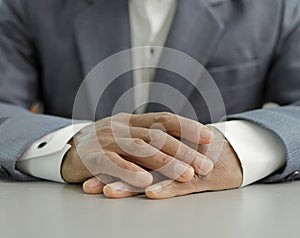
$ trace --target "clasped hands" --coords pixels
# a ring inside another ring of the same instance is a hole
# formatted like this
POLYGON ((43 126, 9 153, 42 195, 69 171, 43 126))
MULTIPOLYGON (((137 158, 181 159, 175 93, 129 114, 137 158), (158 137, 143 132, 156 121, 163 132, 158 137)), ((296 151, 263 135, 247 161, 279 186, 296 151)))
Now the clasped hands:
POLYGON ((135 115, 122 113, 114 116, 100 120, 84 128, 74 136, 69 143, 73 146, 67 153, 62 164, 61 173, 65 181, 71 183, 83 183, 83 191, 89 194, 103 194, 110 198, 121 198, 134 196, 143 192, 149 198, 156 199, 167 198, 199 192, 230 189, 239 187, 242 182, 242 171, 239 160, 229 143, 219 131, 192 120, 169 113, 154 113, 135 115))

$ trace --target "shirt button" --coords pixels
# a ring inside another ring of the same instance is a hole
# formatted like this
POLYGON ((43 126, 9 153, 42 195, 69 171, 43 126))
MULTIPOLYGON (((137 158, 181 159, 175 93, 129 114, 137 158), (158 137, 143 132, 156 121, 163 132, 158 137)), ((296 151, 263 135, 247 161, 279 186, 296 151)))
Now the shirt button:
POLYGON ((296 171, 294 172, 285 178, 289 181, 293 181, 300 175, 300 171, 296 171))
POLYGON ((150 53, 153 55, 155 51, 154 52, 154 48, 150 48, 150 53))

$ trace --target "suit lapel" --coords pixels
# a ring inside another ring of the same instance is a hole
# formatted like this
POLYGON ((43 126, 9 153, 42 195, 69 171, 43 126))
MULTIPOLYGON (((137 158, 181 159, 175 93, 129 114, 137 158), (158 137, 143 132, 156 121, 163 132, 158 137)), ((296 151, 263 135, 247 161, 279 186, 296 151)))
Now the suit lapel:
MULTIPOLYGON (((170 32, 165 45, 166 47, 178 50, 194 58, 204 66, 207 64, 210 56, 219 40, 224 28, 222 21, 218 19, 209 1, 211 1, 215 4, 217 0, 185 0, 183 1, 178 1, 178 6, 170 32)), ((188 99, 190 95, 195 88, 188 82, 178 75, 162 69, 158 69, 154 81, 160 83, 169 85, 180 91, 188 99)), ((173 106, 176 108, 170 108, 175 112, 180 114, 185 106, 184 102, 176 102, 174 106, 174 97, 158 90, 151 90, 150 97, 150 101, 158 102, 161 101, 173 106)), ((162 111, 167 110, 163 106, 155 103, 150 103, 148 106, 147 111, 162 111)), ((196 83, 201 79, 195 78, 192 80, 196 83)), ((164 54, 162 54, 161 61, 164 60, 164 54)))
MULTIPOLYGON (((131 44, 130 35, 130 30, 129 13, 127 0, 108 1, 106 0, 85 0, 90 5, 75 18, 74 25, 75 36, 84 75, 86 76, 95 66, 103 60, 120 51, 130 48, 131 44)), ((91 84, 87 85, 86 92, 88 103, 91 107, 92 111, 97 107, 96 118, 101 118, 110 115, 113 107, 118 99, 127 89, 131 88, 133 83, 131 73, 127 73, 115 81, 113 85, 105 92, 99 103, 97 100, 100 89, 107 85, 106 78, 104 77, 91 84)), ((122 109, 125 111, 133 106, 133 95, 128 97, 128 108, 122 109)), ((131 59, 128 59, 128 64, 131 64, 131 59)))
POLYGON ((122 50, 130 48, 131 45, 130 40, 130 27, 128 7, 127 0, 110 1, 102 0, 85 0, 91 3, 89 7, 80 13, 75 19, 74 24, 75 36, 79 51, 84 73, 85 75, 97 64, 106 58, 122 50))

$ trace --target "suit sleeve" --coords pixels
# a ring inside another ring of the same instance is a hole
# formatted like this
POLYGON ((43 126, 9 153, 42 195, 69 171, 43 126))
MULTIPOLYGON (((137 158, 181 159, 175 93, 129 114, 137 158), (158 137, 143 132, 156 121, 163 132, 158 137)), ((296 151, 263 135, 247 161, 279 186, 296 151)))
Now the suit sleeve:
POLYGON ((277 102, 281 107, 273 109, 267 109, 257 110, 229 116, 228 119, 241 119, 250 121, 270 130, 274 136, 279 138, 283 143, 285 147, 285 164, 282 168, 261 181, 263 182, 281 182, 300 178, 300 89, 300 12, 299 1, 283 1, 285 5, 282 14, 281 33, 279 37, 277 47, 274 54, 274 58, 267 77, 265 89, 265 102, 277 102))
POLYGON ((35 101, 39 99, 39 67, 38 60, 29 27, 26 23, 28 22, 26 11, 26 1, 22 0, 2 0, 0 3, 0 97, 0 176, 7 176, 19 180, 32 180, 33 178, 22 173, 15 169, 16 161, 33 142, 53 131, 71 124, 71 120, 61 118, 42 115, 34 115, 27 110, 35 101))

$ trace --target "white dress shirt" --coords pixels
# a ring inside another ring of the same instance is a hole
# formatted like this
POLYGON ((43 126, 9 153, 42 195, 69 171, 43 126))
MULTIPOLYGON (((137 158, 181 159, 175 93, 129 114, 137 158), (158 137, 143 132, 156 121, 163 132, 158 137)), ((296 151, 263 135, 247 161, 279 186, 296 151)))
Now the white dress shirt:
MULTIPOLYGON (((261 179, 271 174, 285 164, 285 154, 284 147, 280 139, 267 130, 249 122, 240 120, 218 123, 212 125, 221 131, 230 143, 238 156, 242 165, 243 173, 243 181, 242 186, 245 186, 261 179)), ((168 35, 175 13, 177 5, 176 0, 129 0, 129 10, 131 30, 132 47, 149 46, 163 46, 168 35)), ((21 171, 34 176, 41 178, 59 182, 63 182, 60 171, 62 159, 71 146, 66 143, 81 129, 87 125, 87 122, 82 124, 72 125, 52 133, 34 143, 22 156, 17 162, 16 167, 21 171)), ((146 66, 149 62, 157 64, 161 53, 147 48, 144 52, 132 55, 133 66, 138 62, 143 62, 146 66)), ((134 71, 134 84, 147 83, 153 80, 155 73, 155 69, 140 69, 134 71)), ((140 92, 136 86, 135 91, 135 104, 138 105, 143 101, 147 100, 149 96, 149 90, 140 92)), ((146 107, 139 107, 138 112, 143 113, 146 107)))

